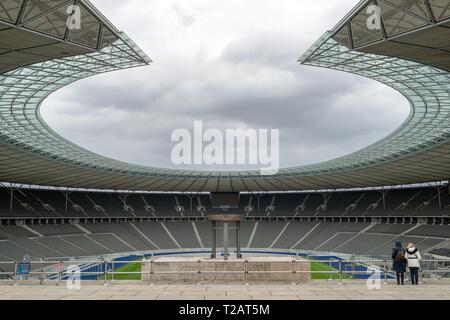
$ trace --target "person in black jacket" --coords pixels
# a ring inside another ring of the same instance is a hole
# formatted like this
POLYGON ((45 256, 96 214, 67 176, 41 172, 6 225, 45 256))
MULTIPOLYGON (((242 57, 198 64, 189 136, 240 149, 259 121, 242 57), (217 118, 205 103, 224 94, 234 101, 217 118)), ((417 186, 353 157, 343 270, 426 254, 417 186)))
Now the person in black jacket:
POLYGON ((393 269, 396 273, 397 279, 397 284, 400 285, 404 285, 404 281, 407 264, 407 261, 405 257, 405 250, 403 249, 401 241, 395 241, 395 246, 392 251, 393 269))

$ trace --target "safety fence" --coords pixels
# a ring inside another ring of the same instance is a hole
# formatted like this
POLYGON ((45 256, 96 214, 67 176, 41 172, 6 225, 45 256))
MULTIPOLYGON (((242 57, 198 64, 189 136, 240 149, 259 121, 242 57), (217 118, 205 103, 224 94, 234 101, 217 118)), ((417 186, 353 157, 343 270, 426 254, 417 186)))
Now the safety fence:
MULTIPOLYGON (((235 275, 237 280, 248 281, 258 275, 265 274, 270 276, 291 274, 294 283, 302 273, 310 280, 336 280, 340 281, 358 279, 378 278, 385 281, 395 278, 395 273, 392 269, 392 261, 386 259, 350 260, 326 257, 315 257, 307 259, 292 258, 291 267, 287 268, 284 264, 280 269, 272 268, 268 270, 250 270, 251 261, 245 259, 232 261, 235 267, 230 269, 225 262, 221 268, 204 268, 205 260, 194 261, 191 266, 182 271, 158 270, 154 269, 155 259, 143 256, 129 256, 110 260, 102 259, 87 261, 43 261, 0 261, 0 280, 21 281, 39 280, 42 284, 47 281, 62 281, 71 279, 104 281, 133 280, 140 280, 157 281, 161 275, 165 275, 169 278, 177 279, 186 278, 194 279, 199 282, 206 281, 213 275, 235 275), (305 260, 309 261, 309 268, 305 269, 299 267, 305 260), (143 260, 149 266, 144 270, 142 266, 143 260), (236 264, 243 264, 237 269, 236 264)), ((450 277, 450 260, 421 260, 421 278, 437 279, 450 277)), ((216 262, 221 260, 210 261, 216 262)))

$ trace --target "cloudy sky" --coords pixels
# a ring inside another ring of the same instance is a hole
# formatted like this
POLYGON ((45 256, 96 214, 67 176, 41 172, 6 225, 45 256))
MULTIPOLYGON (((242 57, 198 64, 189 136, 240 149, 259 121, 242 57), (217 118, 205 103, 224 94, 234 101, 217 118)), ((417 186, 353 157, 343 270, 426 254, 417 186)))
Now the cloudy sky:
MULTIPOLYGON (((344 155, 372 143, 394 130, 406 117, 409 110, 406 100, 391 89, 369 80, 335 71, 299 65, 296 60, 325 31, 330 28, 356 4, 357 0, 149 0, 91 0, 119 29, 126 32, 155 62, 150 66, 111 73, 80 81, 52 95, 43 105, 42 112, 44 118, 57 132, 88 149, 110 157, 134 163, 154 166, 173 167, 170 156, 174 143, 170 141, 172 130, 179 128, 192 129, 194 120, 202 120, 206 127, 224 130, 237 128, 280 129, 280 159, 282 167, 313 163, 344 155)), ((188 165, 188 169, 205 169, 188 165)))

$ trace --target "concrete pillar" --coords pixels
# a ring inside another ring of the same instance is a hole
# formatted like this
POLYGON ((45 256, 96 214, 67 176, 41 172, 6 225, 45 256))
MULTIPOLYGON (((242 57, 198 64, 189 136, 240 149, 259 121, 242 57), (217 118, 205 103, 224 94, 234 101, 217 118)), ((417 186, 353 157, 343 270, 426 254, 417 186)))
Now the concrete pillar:
POLYGON ((236 242, 237 254, 237 258, 240 259, 242 258, 241 252, 240 237, 240 223, 238 220, 236 223, 236 242))
POLYGON ((224 222, 223 225, 223 236, 224 254, 224 260, 228 260, 228 249, 229 245, 228 240, 228 230, 229 232, 228 226, 228 222, 224 222))
POLYGON ((217 257, 216 252, 217 251, 216 244, 217 246, 216 239, 216 222, 214 221, 212 221, 212 253, 211 258, 215 259, 217 257))

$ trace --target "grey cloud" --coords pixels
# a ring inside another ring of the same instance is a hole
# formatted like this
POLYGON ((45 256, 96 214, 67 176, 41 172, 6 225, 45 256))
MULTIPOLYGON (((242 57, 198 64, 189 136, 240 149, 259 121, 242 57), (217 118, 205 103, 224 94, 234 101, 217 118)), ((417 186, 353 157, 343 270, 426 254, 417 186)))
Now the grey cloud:
MULTIPOLYGON (((280 26, 282 21, 273 24, 273 28, 263 28, 225 36, 223 48, 213 56, 207 37, 214 41, 215 34, 208 35, 202 24, 213 8, 200 6, 201 1, 190 1, 198 5, 202 14, 198 17, 175 1, 156 1, 150 5, 147 1, 131 0, 109 6, 105 0, 98 0, 98 4, 113 21, 118 21, 138 44, 149 49, 155 62, 152 66, 106 74, 74 84, 53 95, 43 106, 44 117, 57 132, 90 150, 121 160, 153 166, 173 167, 170 161, 170 133, 177 128, 192 128, 193 120, 203 120, 206 126, 222 129, 242 127, 263 128, 279 128, 281 135, 281 166, 290 166, 326 160, 354 151, 380 139, 398 126, 408 112, 406 100, 390 89, 369 80, 335 71, 299 65, 296 61, 300 54, 319 37, 329 23, 322 20, 303 22, 302 27, 306 32, 280 26), (125 21, 120 12, 132 12, 137 4, 150 10, 140 10, 133 21, 125 21), (193 32, 205 38, 203 43, 192 36, 193 32), (149 23, 144 34, 140 27, 145 21, 149 23), (164 13, 168 15, 167 20, 157 16, 164 13), (178 49, 177 38, 183 50, 178 49), (183 36, 191 39, 184 43, 183 36), (307 31, 318 29, 315 34, 307 31)), ((330 15, 336 22, 345 12, 344 4, 350 8, 354 1, 330 0, 323 12, 316 12, 315 16, 330 15)), ((298 7, 310 5, 306 1, 298 7)), ((252 10, 250 6, 238 10, 252 10)), ((233 1, 232 5, 245 2, 233 1)))

